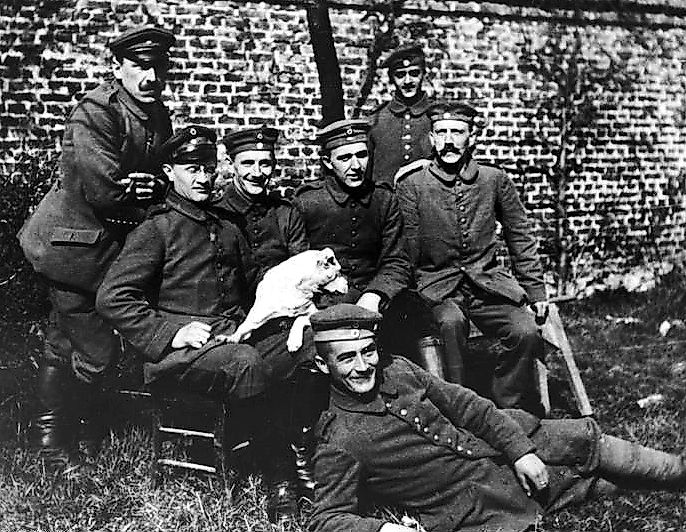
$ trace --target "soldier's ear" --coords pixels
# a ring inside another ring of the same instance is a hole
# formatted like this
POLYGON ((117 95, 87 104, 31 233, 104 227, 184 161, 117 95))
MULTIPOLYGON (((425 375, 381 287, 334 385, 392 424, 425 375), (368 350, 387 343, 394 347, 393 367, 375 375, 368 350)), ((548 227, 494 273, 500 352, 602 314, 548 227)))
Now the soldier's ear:
POLYGON ((435 135, 432 129, 429 133, 429 141, 433 149, 434 147, 435 149, 435 135))
POLYGON ((320 371, 325 374, 330 374, 330 371, 324 358, 318 354, 314 355, 314 360, 315 364, 320 371))
POLYGON ((115 57, 114 57, 112 61, 112 72, 115 78, 116 79, 121 80, 122 76, 121 71, 122 65, 121 60, 115 57))
POLYGON ((173 182, 175 176, 172 165, 168 163, 164 163, 163 165, 162 163, 162 168, 163 172, 170 182, 173 182))
POLYGON ((325 154, 321 156, 321 161, 324 166, 329 170, 333 170, 333 166, 331 162, 330 156, 327 154, 325 154))

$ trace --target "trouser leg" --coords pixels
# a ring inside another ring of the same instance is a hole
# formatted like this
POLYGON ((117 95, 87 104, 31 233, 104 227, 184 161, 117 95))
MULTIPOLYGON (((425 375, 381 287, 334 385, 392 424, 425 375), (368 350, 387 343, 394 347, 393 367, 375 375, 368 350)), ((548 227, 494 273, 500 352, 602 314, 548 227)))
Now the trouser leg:
POLYGON ((467 352, 466 342, 469 334, 469 321, 456 301, 449 299, 434 307, 433 312, 438 324, 443 345, 443 351, 446 380, 454 383, 463 384, 464 378, 464 357, 467 352))
POLYGON ((543 340, 534 319, 534 315, 522 306, 517 306, 502 298, 490 297, 486 294, 479 294, 471 300, 467 313, 484 334, 497 337, 501 342, 503 349, 498 359, 492 382, 492 394, 494 402, 501 408, 520 408, 542 417, 544 412, 536 386, 534 368, 536 358, 543 358, 543 340))
POLYGON ((615 437, 603 434, 600 441, 600 456, 598 471, 602 477, 626 489, 656 489, 676 491, 686 491, 686 458, 647 447, 615 437))

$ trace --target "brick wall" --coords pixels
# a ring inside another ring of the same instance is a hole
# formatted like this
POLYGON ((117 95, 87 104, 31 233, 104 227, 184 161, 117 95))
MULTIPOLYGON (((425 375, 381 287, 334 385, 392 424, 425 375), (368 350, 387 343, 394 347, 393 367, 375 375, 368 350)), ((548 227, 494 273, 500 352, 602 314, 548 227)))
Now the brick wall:
MULTIPOLYGON (((611 272, 624 273, 639 265, 680 261, 685 237, 686 96, 684 70, 686 27, 658 14, 642 18, 636 27, 588 22, 592 14, 576 13, 579 24, 540 21, 544 11, 518 10, 500 6, 487 16, 477 3, 454 4, 463 14, 405 14, 395 21, 400 39, 415 37, 427 47, 430 73, 429 88, 434 94, 470 100, 485 114, 486 122, 476 154, 479 159, 509 168, 534 219, 544 255, 553 255, 556 186, 550 171, 560 139, 560 120, 553 107, 560 94, 560 80, 531 65, 531 61, 562 67, 565 72, 580 64, 579 95, 586 95, 592 118, 568 139, 574 167, 563 204, 568 209, 567 243, 572 253, 575 276, 580 285, 602 283, 611 272), (578 53, 574 53, 574 43, 582 43, 578 53)), ((131 0, 26 1, 4 2, 0 9, 0 170, 7 180, 25 155, 59 149, 64 121, 74 103, 109 72, 109 56, 104 44, 123 29, 153 17, 176 32, 179 42, 173 53, 174 66, 165 96, 176 124, 203 123, 217 127, 220 136, 235 126, 273 122, 283 131, 279 155, 282 185, 292 186, 317 174, 316 149, 312 140, 319 115, 317 78, 303 9, 297 6, 194 0, 160 2, 131 0)), ((347 107, 351 110, 367 68, 367 52, 376 19, 360 9, 336 7, 331 14, 344 81, 347 107)), ((372 108, 387 97, 386 76, 380 73, 365 108, 372 108)))

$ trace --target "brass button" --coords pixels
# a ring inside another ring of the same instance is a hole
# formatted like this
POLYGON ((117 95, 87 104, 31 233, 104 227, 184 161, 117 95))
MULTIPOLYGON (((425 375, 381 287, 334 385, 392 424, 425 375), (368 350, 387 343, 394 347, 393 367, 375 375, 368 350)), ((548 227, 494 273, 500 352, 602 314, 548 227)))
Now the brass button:
POLYGON ((413 421, 414 421, 414 423, 418 424, 420 423, 420 419, 417 417, 415 417, 413 421))
POLYGON ((433 436, 434 441, 439 441, 439 434, 438 436, 437 434, 433 436))
POLYGON ((428 427, 424 427, 423 430, 424 433, 428 433, 429 432, 429 428, 428 427))
POLYGON ((460 452, 464 451, 463 450, 463 447, 459 445, 457 447, 457 451, 460 452))
POLYGON ((403 408, 403 409, 400 410, 400 414, 403 416, 407 415, 407 410, 403 408))

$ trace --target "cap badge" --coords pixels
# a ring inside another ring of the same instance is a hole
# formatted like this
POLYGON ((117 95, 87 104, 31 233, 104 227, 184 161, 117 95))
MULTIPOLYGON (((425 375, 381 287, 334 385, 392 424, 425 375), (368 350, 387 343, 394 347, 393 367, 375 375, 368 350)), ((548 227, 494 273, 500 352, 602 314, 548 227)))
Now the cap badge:
POLYGON ((360 330, 356 328, 350 330, 350 334, 351 338, 359 338, 360 336, 360 330))
POLYGON ((402 64, 403 64, 404 67, 406 67, 410 65, 410 60, 408 59, 404 59, 402 64))
POLYGON ((451 116, 452 115, 448 112, 444 112, 446 113, 443 113, 443 118, 445 119, 449 119, 451 116))
POLYGON ((256 145, 256 148, 259 150, 263 149, 264 146, 262 142, 258 142, 256 145))
POLYGON ((189 131, 190 135, 195 136, 197 135, 197 130, 195 128, 191 128, 189 131))
POLYGON ((353 129, 349 127, 346 131, 346 135, 351 136, 353 133, 353 129))
POLYGON ((263 138, 263 134, 260 132, 258 132, 256 136, 258 140, 261 140, 263 138))

